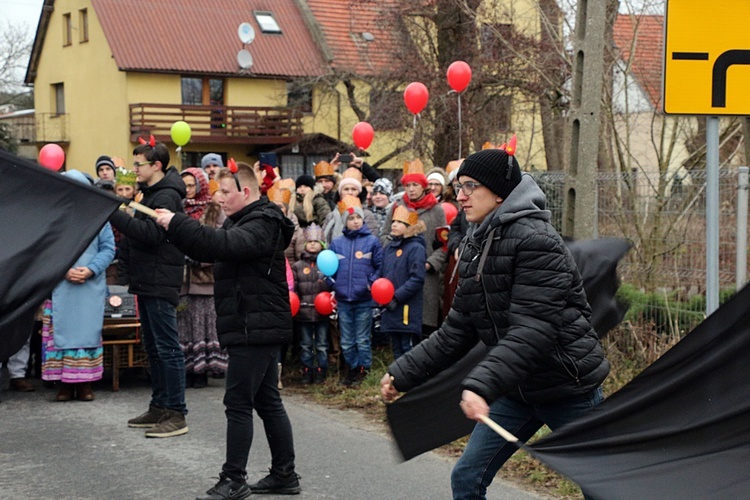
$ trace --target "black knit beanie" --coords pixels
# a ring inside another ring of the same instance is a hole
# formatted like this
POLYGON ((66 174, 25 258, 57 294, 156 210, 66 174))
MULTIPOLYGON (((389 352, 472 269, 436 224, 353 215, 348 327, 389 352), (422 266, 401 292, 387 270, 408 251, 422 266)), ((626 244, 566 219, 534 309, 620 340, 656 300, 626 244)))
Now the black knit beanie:
POLYGON ((504 200, 521 181, 522 175, 519 165, 515 157, 508 155, 505 151, 498 149, 485 149, 469 155, 464 161, 458 171, 456 178, 463 176, 469 176, 488 188, 504 200))
POLYGON ((111 168, 114 173, 115 171, 115 166, 113 161, 110 156, 102 155, 96 161, 95 168, 98 175, 100 168, 105 166, 111 168))
POLYGON ((309 186, 313 190, 315 187, 316 182, 315 178, 308 174, 303 174, 298 176, 296 180, 296 187, 303 185, 309 186))

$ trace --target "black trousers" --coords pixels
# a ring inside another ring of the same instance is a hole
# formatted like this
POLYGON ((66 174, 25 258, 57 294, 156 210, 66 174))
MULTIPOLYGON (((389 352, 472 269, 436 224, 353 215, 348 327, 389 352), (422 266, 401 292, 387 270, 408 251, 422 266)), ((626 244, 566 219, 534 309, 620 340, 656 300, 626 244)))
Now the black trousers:
POLYGON ((223 467, 223 473, 234 481, 244 482, 247 474, 246 468, 253 437, 253 409, 257 412, 263 423, 272 457, 271 472, 281 476, 293 474, 295 457, 291 424, 282 402, 278 389, 278 371, 277 367, 280 345, 272 346, 228 346, 228 367, 226 377, 226 391, 224 399, 227 424, 226 462, 223 467))

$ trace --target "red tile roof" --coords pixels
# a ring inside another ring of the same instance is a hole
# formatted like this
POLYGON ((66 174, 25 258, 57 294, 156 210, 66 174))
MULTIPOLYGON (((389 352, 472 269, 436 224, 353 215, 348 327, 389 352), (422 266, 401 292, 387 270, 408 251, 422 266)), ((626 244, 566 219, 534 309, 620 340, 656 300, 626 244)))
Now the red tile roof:
POLYGON ((403 2, 398 0, 307 0, 310 9, 321 29, 332 58, 331 65, 334 69, 355 74, 381 74, 390 69, 393 63, 392 55, 397 47, 398 41, 386 20, 403 2), (374 39, 367 42, 362 36, 363 31, 373 35, 374 39))
POLYGON ((295 0, 92 0, 94 10, 108 41, 117 66, 122 70, 137 71, 237 75, 240 69, 236 59, 237 52, 243 47, 237 34, 240 22, 249 22, 256 31, 256 39, 247 47, 255 62, 248 72, 253 75, 283 77, 319 76, 327 72, 326 63, 295 0), (281 29, 281 34, 262 33, 252 11, 271 11, 281 29))
POLYGON ((620 51, 620 58, 631 65, 632 74, 637 80, 656 109, 661 109, 662 78, 664 42, 664 17, 660 15, 639 15, 635 16, 619 14, 615 22, 613 36, 615 44, 620 51))

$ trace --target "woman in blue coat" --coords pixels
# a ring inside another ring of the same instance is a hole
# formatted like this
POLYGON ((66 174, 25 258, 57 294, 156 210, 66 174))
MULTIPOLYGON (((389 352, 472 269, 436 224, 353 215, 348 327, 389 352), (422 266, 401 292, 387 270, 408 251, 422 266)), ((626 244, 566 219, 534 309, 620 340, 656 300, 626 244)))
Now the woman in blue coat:
MULTIPOLYGON (((59 382, 58 401, 68 401, 76 395, 78 400, 89 401, 94 399, 90 383, 102 378, 103 364, 102 330, 105 300, 107 295, 106 270, 115 256, 115 244, 111 226, 107 223, 100 231, 53 291, 51 301, 46 301, 43 328, 42 379, 59 382)), ((83 174, 73 169, 63 175, 85 184, 90 184, 83 174)))

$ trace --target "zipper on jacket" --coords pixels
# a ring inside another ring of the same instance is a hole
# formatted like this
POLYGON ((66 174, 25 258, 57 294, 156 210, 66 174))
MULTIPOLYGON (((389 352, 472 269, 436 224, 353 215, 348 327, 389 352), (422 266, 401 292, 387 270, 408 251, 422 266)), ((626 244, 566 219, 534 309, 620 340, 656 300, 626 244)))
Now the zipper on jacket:
POLYGON ((557 357, 565 371, 575 380, 576 384, 580 386, 581 382, 579 376, 579 372, 576 364, 574 359, 568 354, 561 350, 560 344, 556 344, 555 349, 557 357), (569 370, 562 358, 564 355, 570 362, 573 367, 573 371, 569 370))

